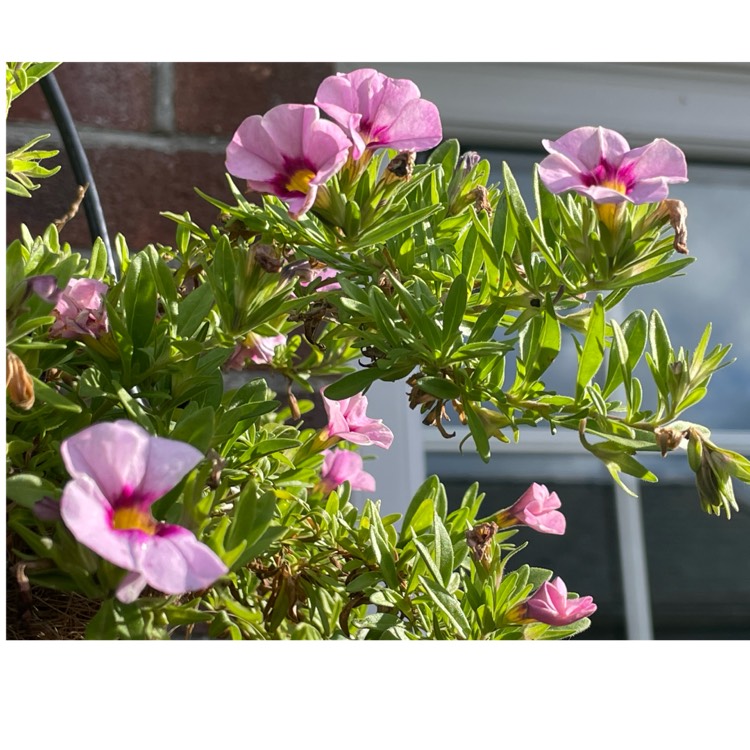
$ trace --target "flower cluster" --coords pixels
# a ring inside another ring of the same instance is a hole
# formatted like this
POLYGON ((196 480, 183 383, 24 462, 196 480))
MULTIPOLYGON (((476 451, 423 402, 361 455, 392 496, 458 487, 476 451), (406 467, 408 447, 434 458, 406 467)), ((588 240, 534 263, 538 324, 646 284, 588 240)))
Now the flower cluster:
POLYGON ((226 153, 226 168, 232 175, 246 180, 249 188, 262 193, 275 195, 287 203, 291 218, 299 218, 312 208, 324 184, 343 167, 348 158, 355 160, 382 147, 418 152, 436 146, 443 136, 438 111, 434 104, 422 99, 418 87, 412 81, 390 78, 372 69, 362 69, 329 77, 322 82, 315 98, 315 105, 280 104, 263 115, 254 115, 245 119, 234 134, 226 153), (319 107, 336 122, 321 120, 319 107))

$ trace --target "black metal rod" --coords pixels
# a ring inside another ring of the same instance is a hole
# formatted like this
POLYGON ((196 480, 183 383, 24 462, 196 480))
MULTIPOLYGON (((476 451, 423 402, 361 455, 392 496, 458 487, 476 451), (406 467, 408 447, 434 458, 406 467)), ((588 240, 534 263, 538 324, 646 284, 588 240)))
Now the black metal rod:
POLYGON ((88 160, 80 139, 76 126, 54 74, 50 73, 40 80, 40 85, 59 131, 77 182, 80 186, 88 185, 84 200, 84 208, 93 244, 97 237, 101 238, 106 248, 108 269, 114 280, 118 280, 118 273, 108 234, 102 207, 88 160))

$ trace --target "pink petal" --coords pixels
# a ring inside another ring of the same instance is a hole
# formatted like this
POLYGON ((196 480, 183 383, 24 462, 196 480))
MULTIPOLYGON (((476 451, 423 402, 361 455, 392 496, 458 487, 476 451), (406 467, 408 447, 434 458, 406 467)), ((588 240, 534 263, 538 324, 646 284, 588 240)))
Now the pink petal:
POLYGON ((632 150, 625 157, 622 162, 621 169, 632 163, 632 175, 636 181, 646 180, 654 178, 663 178, 670 182, 687 182, 687 167, 684 153, 675 145, 664 139, 656 139, 649 144, 632 150))
POLYGON ((214 583, 216 579, 228 572, 228 568, 212 550, 197 540, 190 531, 181 527, 169 525, 161 528, 156 536, 150 538, 150 542, 143 551, 139 568, 149 585, 166 594, 175 595, 206 588, 214 583))
POLYGON ((291 197, 285 197, 284 199, 288 206, 289 214, 292 219, 297 220, 311 209, 314 204, 317 194, 318 187, 310 182, 308 193, 301 195, 294 195, 291 197))
POLYGON ((283 170, 283 159, 276 144, 264 128, 262 122, 262 118, 259 114, 244 119, 227 148, 225 165, 228 172, 238 177, 256 182, 266 182, 271 180, 283 170))
POLYGON ((353 451, 336 449, 324 451, 325 455, 321 475, 324 484, 334 488, 346 481, 350 482, 352 489, 374 491, 375 487, 374 477, 363 470, 363 462, 361 456, 353 451))
MULTIPOLYGON (((386 77, 373 69, 363 68, 347 74, 340 73, 323 80, 319 87, 314 102, 327 114, 343 126, 348 127, 351 122, 350 118, 351 114, 363 115, 370 119, 372 114, 369 110, 364 111, 368 103, 373 97, 373 92, 378 88, 382 88, 382 83, 386 77)), ((358 120, 355 127, 359 125, 358 120)))
POLYGON ((615 203, 630 202, 630 197, 618 191, 603 186, 593 185, 594 186, 584 187, 577 189, 578 192, 589 197, 596 203, 615 203))
POLYGON ((121 496, 124 488, 131 490, 139 486, 145 475, 148 458, 148 446, 150 435, 135 423, 125 420, 95 424, 64 440, 61 445, 61 454, 66 467, 73 478, 90 477, 96 483, 107 500, 114 502, 121 496))
POLYGON ((112 526, 112 509, 110 504, 92 479, 85 475, 66 483, 60 503, 60 513, 63 521, 75 538, 82 544, 91 549, 105 559, 124 569, 132 569, 135 563, 131 547, 131 536, 128 531, 114 530, 112 526))
MULTIPOLYGON (((577 190, 586 186, 581 177, 581 171, 586 171, 583 165, 578 165, 568 157, 562 154, 554 153, 545 158, 539 165, 539 177, 549 191, 556 194, 573 189, 577 190)), ((549 142, 544 140, 545 145, 549 142)))
MULTIPOLYGON (((380 131, 370 144, 372 149, 377 143, 399 151, 406 150, 420 151, 432 148, 442 141, 442 127, 438 109, 432 102, 420 99, 416 99, 407 103, 389 125, 384 130, 380 131)), ((372 132, 377 132, 374 126, 372 132)))
POLYGON ((139 486, 139 494, 143 497, 150 497, 154 499, 161 497, 175 487, 183 477, 199 463, 205 457, 200 451, 187 443, 170 439, 149 436, 147 451, 147 463, 143 478, 139 486))
POLYGON ((348 431, 348 424, 343 413, 348 406, 350 399, 343 399, 339 401, 328 399, 323 395, 323 402, 328 418, 328 431, 330 435, 338 435, 339 433, 348 431))
POLYGON ((319 185, 323 184, 342 167, 347 158, 352 144, 341 129, 333 123, 326 121, 315 122, 315 127, 306 131, 304 138, 304 156, 316 168, 316 175, 311 181, 310 185, 319 185))
POLYGON ((373 424, 366 427, 360 427, 353 433, 349 433, 349 437, 343 438, 356 444, 365 445, 372 444, 386 449, 390 448, 394 438, 392 431, 379 420, 373 420, 373 424))
POLYGON ((576 164, 581 166, 581 171, 590 171, 596 168, 602 159, 613 165, 618 165, 623 156, 629 151, 629 145, 623 136, 615 131, 601 127, 586 126, 572 130, 553 142, 543 140, 543 145, 552 153, 559 153, 567 157, 576 164))
POLYGON ((141 574, 137 572, 128 572, 119 583, 116 592, 116 598, 123 603, 132 603, 138 598, 147 584, 145 577, 141 574))
POLYGON ((303 156, 305 152, 303 145, 304 133, 308 131, 319 118, 319 110, 315 105, 283 104, 275 107, 268 111, 262 119, 263 127, 270 137, 281 154, 289 158, 298 158, 303 156))

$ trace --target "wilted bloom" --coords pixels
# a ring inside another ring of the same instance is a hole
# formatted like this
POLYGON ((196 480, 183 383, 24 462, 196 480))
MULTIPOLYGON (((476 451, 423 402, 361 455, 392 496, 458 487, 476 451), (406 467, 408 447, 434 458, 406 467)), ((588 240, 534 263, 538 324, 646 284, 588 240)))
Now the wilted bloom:
POLYGON ((324 458, 319 486, 323 492, 328 493, 345 482, 349 482, 353 490, 375 491, 375 480, 373 476, 363 470, 363 460, 357 452, 341 449, 323 450, 324 458))
POLYGON ((657 139, 646 145, 632 150, 624 137, 615 131, 601 127, 588 126, 574 129, 555 141, 542 140, 544 147, 550 154, 539 164, 539 177, 553 194, 571 190, 587 196, 597 203, 615 203, 629 202, 637 204, 661 201, 668 196, 668 184, 686 182, 688 178, 685 156, 679 148, 665 139, 657 139))
POLYGON ((135 601, 146 584, 166 594, 177 595, 208 587, 219 577, 227 572, 227 568, 217 555, 198 540, 188 529, 156 520, 150 512, 151 505, 170 490, 203 458, 203 454, 191 445, 178 441, 152 436, 134 422, 122 421, 95 424, 64 440, 61 446, 62 459, 72 478, 65 486, 60 504, 62 519, 75 538, 105 559, 128 571, 117 589, 117 598, 124 602, 135 601))
POLYGON ((561 505, 561 501, 555 492, 550 493, 546 486, 535 483, 532 484, 513 505, 497 514, 494 519, 502 529, 520 522, 542 533, 563 535, 567 526, 565 516, 557 510, 561 505))
POLYGON ((422 151, 436 146, 442 140, 442 128, 437 107, 432 103, 423 99, 417 86, 407 79, 392 79, 372 69, 365 68, 348 73, 328 77, 320 84, 314 102, 344 128, 354 143, 352 158, 358 159, 366 149, 373 151, 380 148, 390 148, 399 151, 422 151))
POLYGON ((20 408, 26 410, 30 409, 34 405, 35 399, 34 384, 22 360, 14 353, 6 349, 6 389, 11 402, 20 408))
POLYGON ((382 420, 369 418, 365 414, 368 402, 366 396, 357 393, 355 396, 337 401, 328 399, 323 395, 323 401, 328 417, 327 433, 329 438, 336 437, 360 445, 376 445, 383 448, 389 448, 393 441, 393 434, 389 428, 383 424, 382 420))
POLYGON ((597 608, 591 596, 569 599, 566 586, 561 577, 557 577, 550 582, 545 582, 526 603, 527 616, 539 622, 555 626, 568 625, 594 613, 597 608))
POLYGON ((305 214, 314 204, 319 188, 342 167, 347 158, 351 143, 338 126, 328 121, 321 120, 318 108, 312 105, 284 104, 270 109, 264 116, 256 115, 247 118, 239 126, 226 150, 226 168, 233 175, 247 180, 248 187, 259 192, 276 195, 288 204, 291 218, 296 219, 305 214))
POLYGON ((52 313, 56 319, 50 329, 50 336, 66 338, 76 338, 80 336, 89 335, 97 338, 108 331, 108 323, 106 309, 103 295, 108 291, 108 286, 99 280, 88 278, 71 279, 57 297, 52 313))
POLYGON ((286 344, 287 338, 285 334, 269 337, 259 336, 250 332, 241 343, 237 344, 235 350, 225 366, 230 370, 242 370, 248 360, 258 364, 272 364, 274 353, 277 346, 286 344))

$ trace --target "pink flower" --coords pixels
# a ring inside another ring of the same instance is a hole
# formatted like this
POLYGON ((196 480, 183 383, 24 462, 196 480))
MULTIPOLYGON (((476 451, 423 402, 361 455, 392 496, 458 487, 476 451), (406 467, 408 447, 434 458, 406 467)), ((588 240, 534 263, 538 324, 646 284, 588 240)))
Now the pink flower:
POLYGON ((687 182, 687 168, 684 153, 667 140, 657 139, 644 146, 631 150, 625 138, 615 131, 600 127, 581 127, 568 132, 556 141, 542 140, 544 147, 550 154, 539 164, 539 176, 549 191, 556 194, 572 189, 598 203, 616 203, 629 202, 637 204, 660 201, 668 196, 668 183, 687 182))
POLYGON ((323 394, 323 401, 328 417, 327 433, 329 437, 336 437, 360 445, 376 445, 385 449, 389 448, 393 441, 393 434, 389 428, 383 424, 382 420, 368 418, 365 414, 368 402, 366 397, 360 393, 355 396, 337 401, 327 399, 323 394))
POLYGON ((555 626, 568 625, 594 613, 597 608, 591 596, 569 599, 566 586, 560 577, 556 577, 552 582, 545 582, 526 603, 528 616, 539 622, 555 626))
POLYGON ((239 126, 226 150, 226 168, 233 175, 247 180, 248 187, 259 192, 276 195, 288 204, 291 218, 297 219, 306 213, 314 204, 319 187, 340 169, 346 160, 351 143, 340 129, 333 123, 319 119, 319 109, 313 105, 283 104, 269 110, 264 116, 256 115, 247 118, 239 126))
POLYGON ((257 364, 272 364, 275 348, 286 343, 287 337, 283 334, 271 337, 265 337, 250 333, 241 343, 237 344, 235 350, 225 366, 228 370, 243 370, 247 359, 257 364))
POLYGON ((564 515, 556 509, 561 507, 561 502, 555 492, 550 493, 545 485, 533 483, 512 506, 499 513, 499 525, 503 527, 509 525, 515 525, 514 520, 524 524, 542 533, 556 534, 561 535, 565 533, 566 525, 566 520, 564 515))
POLYGON ((320 85, 314 102, 344 128, 354 144, 352 157, 357 160, 366 149, 391 148, 400 151, 422 151, 436 146, 442 140, 442 130, 439 112, 434 104, 420 98, 420 91, 414 83, 406 79, 392 79, 372 69, 365 68, 348 73, 328 77, 320 85))
POLYGON ((61 446, 62 459, 72 478, 65 486, 60 504, 62 519, 75 538, 105 559, 128 571, 118 587, 116 595, 121 602, 133 602, 147 584, 166 594, 177 595, 207 587, 228 570, 219 557, 185 528, 157 521, 150 512, 151 505, 175 486, 203 457, 199 450, 183 442, 152 436, 135 423, 121 420, 116 422, 95 424, 64 440, 61 446))
POLYGON ((108 291, 108 286, 99 280, 87 278, 70 280, 65 288, 57 297, 52 313, 56 319, 50 329, 50 337, 75 338, 88 335, 98 338, 108 331, 108 321, 103 295, 108 291))
POLYGON ((375 480, 373 476, 363 470, 363 461, 360 455, 353 451, 341 449, 323 450, 324 459, 321 472, 321 480, 319 486, 323 492, 328 493, 348 480, 352 489, 356 490, 375 491, 375 480))

